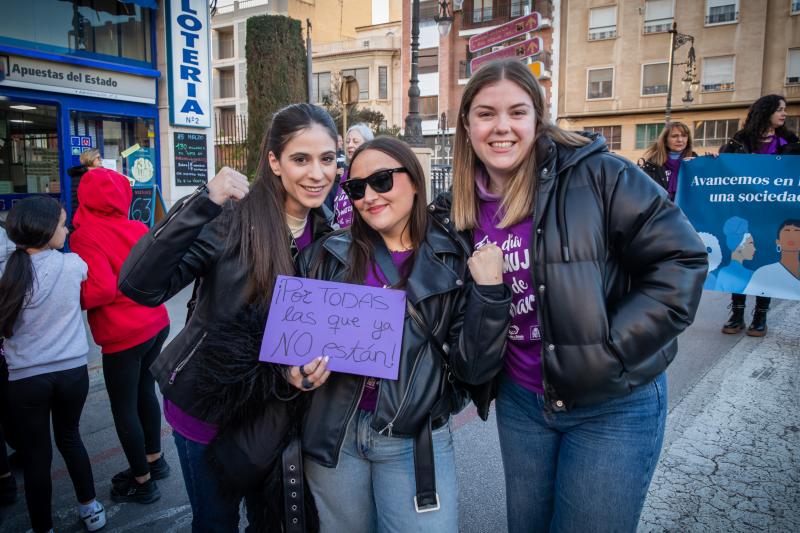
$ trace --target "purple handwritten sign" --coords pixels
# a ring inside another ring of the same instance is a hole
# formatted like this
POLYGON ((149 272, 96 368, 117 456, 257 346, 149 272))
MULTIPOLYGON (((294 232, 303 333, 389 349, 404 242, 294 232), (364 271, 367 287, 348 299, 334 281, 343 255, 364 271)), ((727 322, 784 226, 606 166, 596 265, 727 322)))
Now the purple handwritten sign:
POLYGON ((397 290, 284 276, 277 279, 260 352, 259 360, 293 366, 304 364, 319 356, 329 356, 328 368, 334 371, 387 379, 397 379, 405 311, 405 292, 397 290))

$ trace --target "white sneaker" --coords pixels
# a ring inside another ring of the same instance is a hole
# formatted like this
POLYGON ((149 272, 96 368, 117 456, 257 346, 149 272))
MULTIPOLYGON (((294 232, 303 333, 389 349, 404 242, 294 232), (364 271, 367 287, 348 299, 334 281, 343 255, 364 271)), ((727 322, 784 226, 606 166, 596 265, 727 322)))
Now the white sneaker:
POLYGON ((106 513, 102 504, 96 500, 97 506, 89 514, 83 515, 80 517, 84 524, 87 530, 91 532, 99 530, 106 525, 106 513))

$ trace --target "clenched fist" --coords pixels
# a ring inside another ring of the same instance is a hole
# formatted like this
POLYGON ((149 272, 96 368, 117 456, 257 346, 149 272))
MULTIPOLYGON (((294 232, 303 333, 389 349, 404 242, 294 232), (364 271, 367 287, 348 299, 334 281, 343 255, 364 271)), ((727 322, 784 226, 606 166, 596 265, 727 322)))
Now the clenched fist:
POLYGON ((249 185, 246 177, 238 172, 226 166, 225 165, 207 185, 210 200, 219 205, 223 205, 228 199, 241 200, 249 193, 249 185))
POLYGON ((503 282, 502 276, 503 272, 503 254, 501 249, 493 243, 489 243, 484 245, 473 253, 468 262, 468 266, 471 274, 476 284, 481 285, 495 285, 503 282))

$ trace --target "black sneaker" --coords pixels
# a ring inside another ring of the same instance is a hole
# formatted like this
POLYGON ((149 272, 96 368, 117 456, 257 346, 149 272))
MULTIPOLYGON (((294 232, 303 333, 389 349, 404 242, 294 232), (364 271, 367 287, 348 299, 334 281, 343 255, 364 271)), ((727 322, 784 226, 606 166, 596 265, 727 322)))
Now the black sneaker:
POLYGON ((110 494, 112 500, 117 503, 132 502, 143 504, 150 504, 160 499, 161 495, 155 481, 151 479, 143 483, 138 483, 133 478, 126 482, 122 482, 112 487, 110 494))
POLYGON ((15 503, 17 499, 17 487, 14 475, 12 475, 0 479, 0 505, 6 506, 15 503))
MULTIPOLYGON (((171 470, 163 455, 156 460, 156 461, 148 463, 150 471, 151 479, 158 480, 163 479, 169 476, 171 470)), ((118 473, 112 477, 112 486, 127 482, 133 479, 132 471, 130 468, 118 473)))

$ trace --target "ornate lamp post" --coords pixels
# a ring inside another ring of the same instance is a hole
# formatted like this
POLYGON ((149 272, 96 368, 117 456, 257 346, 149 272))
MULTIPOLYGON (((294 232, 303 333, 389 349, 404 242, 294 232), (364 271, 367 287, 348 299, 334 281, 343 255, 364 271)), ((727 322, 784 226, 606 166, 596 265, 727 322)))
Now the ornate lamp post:
POLYGON ((687 105, 693 101, 693 92, 696 91, 699 84, 697 77, 696 57, 693 45, 694 41, 694 37, 690 35, 684 34, 678 32, 676 23, 674 23, 670 32, 670 56, 668 68, 668 76, 667 97, 665 111, 665 123, 671 122, 672 98, 672 89, 673 67, 676 65, 685 65, 686 69, 683 77, 681 81, 685 94, 682 100, 687 105), (674 63, 675 55, 675 51, 688 42, 692 43, 685 63, 674 63))
MULTIPOLYGON (((412 14, 411 19, 411 75, 408 93, 409 101, 409 112, 405 119, 405 130, 404 139, 411 147, 420 147, 425 146, 424 139, 422 135, 421 120, 419 112, 419 98, 420 94, 418 74, 419 54, 419 34, 420 0, 411 0, 412 14)), ((437 23, 441 37, 448 35, 454 19, 447 0, 440 0, 438 14, 433 18, 437 23)))

